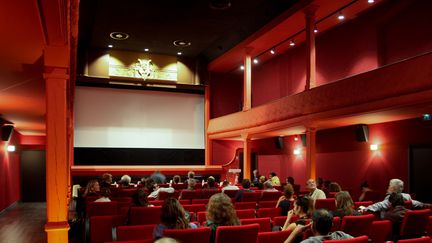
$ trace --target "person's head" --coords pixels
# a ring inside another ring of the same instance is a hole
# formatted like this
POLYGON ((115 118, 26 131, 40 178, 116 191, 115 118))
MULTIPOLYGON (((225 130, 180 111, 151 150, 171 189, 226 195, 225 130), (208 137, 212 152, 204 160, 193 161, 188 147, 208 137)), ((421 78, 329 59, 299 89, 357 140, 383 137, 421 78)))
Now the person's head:
POLYGON ((294 184, 294 178, 290 176, 287 178, 287 184, 295 185, 294 184))
POLYGON ((248 179, 243 179, 242 183, 242 187, 245 189, 249 189, 251 185, 251 181, 248 179))
POLYGON ((264 176, 260 176, 259 181, 260 183, 264 183, 266 181, 266 177, 264 176))
POLYGON ((352 214, 354 210, 353 208, 354 204, 352 199, 348 191, 341 191, 335 194, 336 205, 337 209, 343 211, 345 215, 352 215, 352 214))
POLYGON ((227 226, 232 225, 239 225, 240 222, 237 216, 233 205, 230 198, 226 194, 222 193, 218 193, 211 196, 208 203, 206 216, 207 220, 219 225, 225 225, 227 226))
POLYGON ((309 179, 306 183, 306 188, 311 191, 314 191, 317 187, 316 183, 314 179, 309 179))
POLYGON ((188 190, 194 190, 195 189, 196 181, 197 180, 191 179, 189 180, 188 181, 188 190))
POLYGON ((318 177, 316 181, 316 184, 318 188, 319 188, 323 187, 324 181, 324 179, 320 177, 318 177))
POLYGON ((135 193, 133 197, 134 201, 134 204, 137 206, 148 206, 149 204, 148 199, 148 195, 145 190, 141 188, 142 189, 138 189, 136 193, 135 193))
POLYGON ((186 217, 184 208, 181 205, 177 199, 173 198, 167 198, 164 202, 162 206, 161 213, 161 223, 165 225, 167 228, 172 229, 184 229, 188 228, 189 223, 186 217))
POLYGON ((391 179, 389 183, 389 185, 387 191, 389 193, 394 193, 392 192, 398 193, 402 193, 404 186, 404 184, 402 180, 398 179, 391 179))
POLYGON ((109 197, 111 193, 109 188, 104 187, 104 189, 103 187, 100 191, 100 195, 103 197, 109 197))
POLYGON ((155 187, 155 181, 151 178, 150 177, 146 179, 145 182, 145 186, 147 189, 147 190, 151 192, 154 191, 155 187))
POLYGON ((209 176, 207 180, 207 184, 209 188, 214 188, 215 186, 215 178, 213 176, 209 176))
POLYGON ((276 177, 276 173, 275 172, 271 172, 270 174, 270 178, 274 177, 275 175, 276 177))
POLYGON ((120 181, 122 185, 129 186, 129 185, 131 181, 131 177, 128 175, 124 175, 122 176, 120 181))
POLYGON ((106 182, 110 184, 112 183, 112 175, 108 173, 104 173, 102 176, 102 181, 106 182))
POLYGON ((295 199, 294 204, 294 213, 295 211, 297 215, 300 214, 307 214, 310 212, 311 204, 312 204, 310 198, 306 196, 302 196, 304 197, 299 197, 295 199))
POLYGON ((175 239, 167 237, 163 237, 155 241, 153 242, 155 243, 181 243, 175 239))
POLYGON ((273 189, 273 185, 272 185, 271 181, 268 181, 264 182, 264 190, 271 189, 273 189))
POLYGON ((331 192, 338 192, 342 191, 342 190, 339 184, 335 182, 331 182, 328 187, 330 193, 331 192))
POLYGON ((174 185, 175 184, 181 183, 181 177, 179 175, 175 175, 173 178, 174 185))
POLYGON ((393 208, 397 206, 404 206, 405 204, 404 205, 404 200, 402 195, 403 194, 394 192, 390 194, 389 199, 388 199, 391 204, 393 208))
POLYGON ((85 192, 84 191, 84 196, 88 195, 90 193, 98 193, 100 190, 99 182, 96 180, 90 180, 87 184, 85 192))
POLYGON ((293 186, 290 184, 286 184, 288 185, 284 186, 284 190, 283 193, 285 197, 285 198, 289 199, 293 196, 294 192, 293 186))
POLYGON ((254 177, 258 177, 259 173, 257 169, 256 169, 252 171, 254 172, 253 173, 254 177))
POLYGON ((312 214, 312 233, 315 235, 328 235, 331 229, 333 222, 333 217, 331 213, 324 209, 317 209, 319 210, 315 210, 312 214))
POLYGON ((228 181, 226 180, 224 180, 222 184, 222 187, 226 187, 230 185, 228 181))
POLYGON ((195 173, 193 171, 189 171, 188 173, 188 177, 189 179, 193 179, 195 177, 195 173))
POLYGON ((365 181, 361 183, 360 188, 362 190, 365 188, 369 188, 369 185, 367 181, 365 181))

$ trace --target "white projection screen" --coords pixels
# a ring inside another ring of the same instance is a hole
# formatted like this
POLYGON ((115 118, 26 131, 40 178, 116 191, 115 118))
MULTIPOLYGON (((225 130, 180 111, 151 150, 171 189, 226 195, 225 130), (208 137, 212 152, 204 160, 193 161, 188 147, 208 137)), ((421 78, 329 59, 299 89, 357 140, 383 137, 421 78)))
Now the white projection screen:
POLYGON ((124 148, 163 148, 204 149, 204 95, 173 92, 103 88, 77 86, 75 95, 74 112, 74 147, 124 148))

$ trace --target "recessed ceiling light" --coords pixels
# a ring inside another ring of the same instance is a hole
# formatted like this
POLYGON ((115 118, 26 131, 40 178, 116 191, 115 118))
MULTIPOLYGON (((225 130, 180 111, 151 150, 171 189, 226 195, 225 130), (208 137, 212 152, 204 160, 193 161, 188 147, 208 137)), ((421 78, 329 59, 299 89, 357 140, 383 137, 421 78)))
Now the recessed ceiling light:
POLYGON ((110 44, 109 46, 108 44, 108 48, 112 48, 114 46, 110 44))
POLYGON ((244 65, 241 65, 240 68, 242 70, 244 70, 244 65))
POLYGON ((373 2, 374 4, 374 0, 368 0, 368 3, 372 4, 373 2))
POLYGON ((291 46, 295 46, 295 42, 292 40, 291 40, 289 45, 291 46))
POLYGON ((149 51, 149 48, 145 48, 144 51, 147 52, 149 51))
POLYGON ((253 58, 253 63, 255 64, 259 64, 257 63, 259 62, 257 58, 255 58, 254 60, 253 58))
POLYGON ((273 56, 275 54, 275 50, 273 49, 271 49, 270 52, 273 56))
POLYGON ((318 33, 318 29, 315 25, 314 29, 314 33, 318 33))
POLYGON ((191 45, 191 42, 190 41, 180 40, 175 40, 173 43, 174 46, 181 47, 187 47, 191 45))
POLYGON ((177 52, 177 55, 182 55, 182 52, 177 52))
POLYGON ((110 32, 110 36, 112 39, 119 40, 125 40, 129 38, 129 34, 122 32, 112 32, 111 34, 110 32))
POLYGON ((344 20, 345 18, 345 16, 340 12, 338 15, 338 19, 340 20, 344 20))

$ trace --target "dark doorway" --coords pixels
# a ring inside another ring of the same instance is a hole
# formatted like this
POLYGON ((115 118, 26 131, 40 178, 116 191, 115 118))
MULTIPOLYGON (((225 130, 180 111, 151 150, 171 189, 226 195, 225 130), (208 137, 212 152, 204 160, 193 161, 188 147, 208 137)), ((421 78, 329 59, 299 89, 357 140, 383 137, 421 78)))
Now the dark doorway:
POLYGON ((410 146, 410 171, 409 175, 410 181, 410 192, 416 194, 416 200, 423 202, 432 202, 432 194, 430 193, 430 189, 432 186, 432 182, 429 178, 432 164, 432 145, 425 145, 421 146, 410 146))
MULTIPOLYGON (((251 174, 249 178, 253 179, 253 170, 257 169, 257 154, 254 152, 253 152, 250 154, 251 158, 250 157, 251 165, 251 174)), ((239 155, 239 167, 242 171, 239 176, 239 183, 241 183, 244 177, 243 174, 244 173, 243 168, 243 152, 240 152, 239 155)))
POLYGON ((39 150, 30 150, 28 151, 23 151, 21 154, 21 198, 22 202, 46 202, 46 172, 45 151, 39 150))

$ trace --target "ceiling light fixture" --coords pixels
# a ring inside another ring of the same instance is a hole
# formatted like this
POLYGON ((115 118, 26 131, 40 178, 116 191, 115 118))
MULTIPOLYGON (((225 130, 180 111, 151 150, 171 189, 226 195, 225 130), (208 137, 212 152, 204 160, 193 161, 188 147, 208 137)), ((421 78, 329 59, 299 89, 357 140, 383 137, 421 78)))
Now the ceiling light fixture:
POLYGON ((271 54, 274 55, 276 53, 274 48, 273 47, 270 51, 271 54))
POLYGON ((15 152, 16 148, 14 145, 8 145, 7 147, 7 151, 10 152, 15 152))
POLYGON ((344 20, 345 18, 345 16, 341 13, 343 12, 339 12, 338 17, 336 17, 340 20, 344 20))
POLYGON ((173 45, 179 47, 186 47, 191 46, 191 42, 190 41, 180 40, 175 40, 174 42, 173 40, 173 45))
POLYGON ((145 48, 144 51, 147 52, 149 51, 149 48, 145 48))
POLYGON ((253 63, 256 64, 260 63, 259 62, 257 58, 255 58, 254 60, 253 58, 253 63))
POLYGON ((115 40, 125 40, 129 38, 129 34, 122 32, 112 32, 111 34, 110 32, 110 37, 115 40))
POLYGON ((109 44, 108 47, 109 48, 113 48, 113 45, 109 44))
POLYGON ((291 39, 289 45, 291 46, 295 46, 295 42, 292 40, 291 39))
POLYGON ((313 32, 316 33, 318 33, 318 29, 316 25, 315 26, 313 32))
POLYGON ((374 4, 374 0, 368 0, 368 3, 372 4, 373 2, 374 4))
POLYGON ((182 55, 182 52, 177 52, 177 55, 182 55))
POLYGON ((244 65, 241 65, 240 68, 242 70, 244 70, 244 65))

